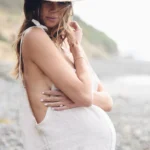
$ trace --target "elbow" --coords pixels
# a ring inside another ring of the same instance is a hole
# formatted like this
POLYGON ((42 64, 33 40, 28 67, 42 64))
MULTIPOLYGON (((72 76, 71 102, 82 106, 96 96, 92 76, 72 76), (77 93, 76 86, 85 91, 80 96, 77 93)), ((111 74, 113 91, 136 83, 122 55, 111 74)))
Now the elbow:
POLYGON ((107 108, 106 106, 104 110, 107 112, 110 112, 112 110, 112 106, 107 106, 107 108))
POLYGON ((106 104, 104 109, 106 112, 110 112, 112 110, 113 106, 113 101, 111 97, 109 97, 106 104))

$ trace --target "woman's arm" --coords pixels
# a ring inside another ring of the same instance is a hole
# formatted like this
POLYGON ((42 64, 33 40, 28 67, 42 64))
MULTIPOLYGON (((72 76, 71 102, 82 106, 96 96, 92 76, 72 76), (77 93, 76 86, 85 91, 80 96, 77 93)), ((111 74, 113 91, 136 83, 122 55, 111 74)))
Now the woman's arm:
MULTIPOLYGON (((105 111, 110 111, 112 109, 113 103, 111 96, 105 91, 103 86, 102 85, 102 84, 99 79, 99 81, 97 91, 94 91, 93 94, 93 99, 92 104, 97 106, 104 110, 105 111)), ((83 107, 83 105, 82 104, 78 104, 77 106, 77 104, 72 102, 72 100, 65 96, 61 97, 59 95, 59 99, 58 97, 50 97, 52 98, 47 97, 44 101, 44 98, 43 101, 46 105, 46 106, 54 108, 54 110, 64 110, 73 108, 78 107, 83 107), (64 105, 63 107, 59 107, 60 104, 64 105), (57 101, 58 102, 53 102, 53 101, 57 101)), ((57 94, 57 92, 53 91, 45 91, 45 95, 52 96, 56 96, 57 94)), ((84 57, 87 61, 85 62, 89 64, 88 60, 85 53, 84 53, 84 57)), ((65 94, 60 91, 59 91, 58 95, 64 94, 63 95, 65 94)), ((81 51, 83 52, 85 51, 81 51)), ((81 49, 81 46, 80 47, 81 49)))
POLYGON ((102 92, 95 91, 97 92, 93 92, 93 100, 92 104, 97 106, 104 110, 105 111, 111 111, 113 104, 113 103, 112 99, 108 93, 109 92, 101 91, 102 92))
MULTIPOLYGON (((100 80, 99 81, 97 91, 94 91, 93 94, 93 99, 92 104, 97 106, 104 110, 105 111, 111 111, 111 110, 113 106, 113 101, 111 97, 108 92, 106 92, 100 80)), ((82 50, 84 57, 88 65, 90 66, 90 64, 87 57, 85 52, 83 51, 85 50, 82 50)), ((74 107, 83 107, 81 106, 76 106, 74 103, 74 107)))
POLYGON ((86 61, 83 59, 77 59, 78 57, 82 57, 82 53, 80 51, 80 47, 78 44, 73 46, 72 48, 72 52, 75 60, 76 72, 76 73, 68 63, 63 56, 56 47, 53 42, 44 31, 38 28, 33 28, 25 35, 24 40, 23 46, 25 51, 23 51, 24 55, 25 56, 37 65, 43 72, 45 74, 49 77, 58 89, 59 89, 76 104, 80 104, 83 106, 90 106, 92 103, 92 83, 90 73, 87 66, 86 61))
POLYGON ((111 97, 108 92, 105 91, 104 87, 100 81, 99 79, 99 81, 97 91, 94 91, 93 94, 93 100, 92 104, 97 106, 101 108, 105 111, 110 111, 112 109, 113 105, 113 101, 111 97))
MULTIPOLYGON (((68 109, 71 109, 77 107, 84 107, 80 104, 81 105, 78 105, 73 102, 60 91, 50 90, 52 91, 48 90, 50 91, 46 91, 42 94, 49 96, 47 98, 42 101, 45 105, 45 106, 53 108, 54 110, 58 110, 60 111, 68 109), (63 105, 63 107, 58 107, 61 105, 63 105)), ((105 111, 110 111, 112 109, 113 103, 112 99, 108 93, 109 92, 105 92, 103 88, 101 82, 100 84, 99 82, 97 91, 94 91, 93 94, 93 99, 92 104, 97 106, 104 110, 105 111)))

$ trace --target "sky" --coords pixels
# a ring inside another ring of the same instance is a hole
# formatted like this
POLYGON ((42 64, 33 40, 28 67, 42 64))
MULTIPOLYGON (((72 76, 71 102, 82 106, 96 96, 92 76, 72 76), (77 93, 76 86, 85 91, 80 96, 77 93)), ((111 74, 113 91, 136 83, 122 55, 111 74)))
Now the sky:
POLYGON ((124 56, 128 55, 132 55, 135 59, 147 61, 150 61, 150 0, 82 0, 84 1, 74 2, 74 13, 76 14, 82 19, 86 22, 99 30, 104 32, 116 42, 122 55, 124 56))

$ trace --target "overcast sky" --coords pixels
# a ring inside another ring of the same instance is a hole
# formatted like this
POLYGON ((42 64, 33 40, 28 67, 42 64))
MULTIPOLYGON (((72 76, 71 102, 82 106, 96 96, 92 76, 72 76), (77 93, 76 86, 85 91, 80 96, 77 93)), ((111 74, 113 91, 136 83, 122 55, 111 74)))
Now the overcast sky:
POLYGON ((74 10, 75 14, 79 15, 83 20, 92 25, 98 29, 105 32, 106 34, 116 41, 122 54, 124 55, 129 54, 133 54, 137 59, 146 60, 150 61, 150 0, 84 0, 81 2, 75 2, 74 5, 74 10))

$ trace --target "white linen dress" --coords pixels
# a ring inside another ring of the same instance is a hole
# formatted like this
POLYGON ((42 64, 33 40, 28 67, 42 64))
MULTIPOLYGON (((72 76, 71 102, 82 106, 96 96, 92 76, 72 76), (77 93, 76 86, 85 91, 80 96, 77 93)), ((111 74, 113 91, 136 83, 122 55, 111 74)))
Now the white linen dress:
MULTIPOLYGON (((52 110, 49 106, 48 108, 45 117, 41 123, 37 123, 30 106, 26 91, 23 84, 20 72, 21 72, 21 56, 20 54, 19 78, 21 91, 23 95, 20 100, 19 115, 19 122, 21 129, 21 134, 23 138, 23 144, 25 150, 115 150, 116 140, 116 133, 113 125, 110 119, 106 113, 102 109, 95 105, 88 107, 82 107, 74 108, 62 111, 58 111, 52 110)), ((92 80, 93 86, 92 91, 96 91, 98 84, 97 79, 97 75, 93 71, 92 80)), ((44 32, 47 28, 45 26, 41 25, 38 21, 33 19, 32 22, 37 26, 29 27, 31 28, 36 27, 41 28, 44 32)), ((25 34, 29 29, 29 28, 24 31, 21 39, 20 50, 21 55, 21 45, 25 34)), ((56 88, 53 83, 52 89, 56 88)))

